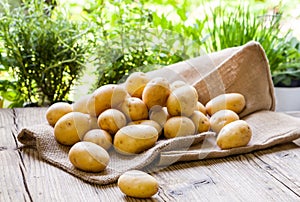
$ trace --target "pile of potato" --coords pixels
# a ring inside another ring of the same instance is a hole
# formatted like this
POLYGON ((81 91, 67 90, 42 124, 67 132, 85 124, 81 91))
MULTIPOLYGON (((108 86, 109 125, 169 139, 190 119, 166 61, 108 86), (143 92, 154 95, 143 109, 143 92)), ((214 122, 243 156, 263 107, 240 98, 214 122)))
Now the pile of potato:
POLYGON ((102 86, 97 89, 90 95, 86 96, 72 104, 61 102, 51 105, 46 112, 46 118, 49 124, 54 127, 54 135, 57 142, 64 145, 71 146, 69 153, 69 158, 71 162, 75 167, 84 171, 93 172, 99 172, 105 169, 109 162, 109 155, 107 151, 113 147, 114 150, 122 155, 131 155, 138 154, 154 146, 159 138, 172 138, 197 134, 211 130, 217 133, 216 143, 222 149, 228 149, 247 145, 251 138, 252 134, 249 125, 244 121, 239 119, 239 113, 245 108, 246 104, 244 96, 238 93, 229 93, 220 95, 214 98, 204 105, 198 101, 198 95, 196 89, 183 81, 177 81, 170 83, 167 79, 160 77, 149 79, 147 75, 141 72, 136 72, 131 74, 123 84, 110 84, 102 86))

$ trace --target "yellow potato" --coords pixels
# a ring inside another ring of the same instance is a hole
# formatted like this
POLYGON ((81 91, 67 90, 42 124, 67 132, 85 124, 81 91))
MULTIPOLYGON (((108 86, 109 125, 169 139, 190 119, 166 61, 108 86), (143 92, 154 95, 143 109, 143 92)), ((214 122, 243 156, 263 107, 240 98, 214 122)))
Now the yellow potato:
POLYGON ((109 163, 110 158, 109 155, 105 149, 104 149, 100 146, 94 143, 90 142, 79 142, 75 144, 71 147, 71 148, 68 155, 70 162, 77 168, 84 171, 89 172, 100 172, 104 170, 107 166, 109 163))
POLYGON ((186 136, 195 134, 195 126, 192 120, 186 117, 182 116, 175 116, 177 117, 172 117, 168 119, 164 126, 164 136, 167 138, 173 138, 181 136, 186 136))
POLYGON ((95 90, 89 99, 87 103, 87 107, 90 115, 97 116, 97 117, 104 111, 110 108, 116 107, 117 106, 124 101, 125 98, 129 96, 129 95, 125 89, 125 88, 120 85, 114 84, 108 84, 103 86, 102 86, 95 90))
POLYGON ((207 115, 206 108, 199 100, 197 103, 197 110, 201 112, 205 115, 207 115))
POLYGON ((110 134, 106 131, 101 129, 91 129, 93 130, 89 130, 85 135, 84 134, 83 141, 92 142, 100 146, 106 150, 108 150, 112 145, 112 138, 110 134))
POLYGON ((152 126, 146 125, 130 125, 122 128, 115 134, 113 142, 116 151, 119 153, 127 155, 138 154, 152 147, 156 142, 158 138, 158 133, 156 129, 152 126))
POLYGON ((145 73, 141 72, 135 72, 131 74, 130 74, 128 78, 126 80, 125 84, 125 88, 129 94, 133 97, 137 97, 141 99, 142 99, 142 94, 144 89, 146 85, 149 81, 150 80, 145 73))
POLYGON ((84 113, 87 114, 89 113, 87 106, 87 103, 91 96, 90 94, 88 95, 86 95, 82 97, 73 103, 72 108, 73 106, 73 111, 78 112, 84 113))
POLYGON ((142 95, 142 99, 150 111, 151 107, 158 106, 164 107, 166 104, 167 99, 170 94, 170 86, 168 80, 164 78, 160 77, 157 77, 150 80, 145 87, 142 95))
POLYGON ((234 121, 239 120, 239 116, 234 111, 230 110, 220 110, 213 114, 210 118, 210 122, 211 128, 214 132, 219 133, 219 132, 223 127, 229 123, 234 121))
POLYGON ((89 115, 79 112, 71 112, 67 114, 66 114, 58 120, 54 127, 54 134, 55 138, 60 144, 67 145, 72 145, 82 140, 83 137, 86 132, 90 130, 89 117, 89 115))
POLYGON ((187 83, 181 80, 177 80, 173 82, 170 84, 170 88, 172 92, 174 90, 185 85, 187 85, 187 83))
POLYGON ((196 90, 193 86, 189 85, 185 85, 183 86, 178 88, 173 91, 170 95, 167 100, 167 104, 166 104, 168 112, 171 116, 191 116, 193 112, 197 109, 198 95, 196 90))
POLYGON ((59 119, 64 115, 68 113, 72 112, 72 105, 68 103, 64 102, 58 102, 53 104, 47 109, 46 114, 46 118, 49 125, 54 126, 59 119))
POLYGON ((120 128, 124 127, 127 123, 127 121, 125 115, 120 111, 116 109, 107 109, 99 115, 98 120, 98 125, 101 129, 105 130, 111 134, 115 134, 120 128))
POLYGON ((149 198, 156 194, 158 192, 159 186, 159 185, 156 179, 152 176, 142 171, 136 170, 131 170, 124 173, 119 177, 118 182, 118 186, 122 192, 128 196, 132 197, 141 198, 149 198))
POLYGON ((153 107, 151 111, 150 109, 149 115, 149 119, 154 121, 160 124, 162 128, 163 127, 166 122, 170 117, 170 115, 169 115, 166 107, 153 107))
POLYGON ((128 125, 133 125, 140 124, 153 126, 157 131, 159 136, 161 135, 162 131, 163 128, 156 122, 152 120, 137 120, 139 121, 134 121, 127 124, 128 125))
POLYGON ((128 99, 127 97, 121 105, 121 111, 125 114, 128 119, 129 120, 134 121, 138 120, 147 119, 148 117, 148 109, 144 102, 139 98, 135 97, 129 97, 128 99))
POLYGON ((237 113, 238 114, 245 108, 246 104, 246 103, 245 99, 243 95, 239 93, 225 93, 227 94, 222 94, 210 100, 206 105, 206 110, 207 112, 210 116, 216 112, 223 109, 228 109, 233 111, 237 113))
POLYGON ((190 118, 193 122, 196 128, 196 132, 200 133, 205 132, 207 132, 210 128, 210 122, 207 116, 205 115, 201 112, 197 110, 195 111, 194 111, 190 118))
POLYGON ((242 120, 239 120, 232 122, 224 126, 219 133, 216 141, 218 146, 222 149, 227 149, 245 146, 248 144, 251 139, 252 135, 252 131, 250 127, 246 121, 242 120))

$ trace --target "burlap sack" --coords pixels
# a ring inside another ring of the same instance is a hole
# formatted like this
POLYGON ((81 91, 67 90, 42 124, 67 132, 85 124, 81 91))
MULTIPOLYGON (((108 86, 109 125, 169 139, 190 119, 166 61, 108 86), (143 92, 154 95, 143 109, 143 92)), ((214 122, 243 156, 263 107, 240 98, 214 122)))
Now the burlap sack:
POLYGON ((236 154, 241 154, 295 140, 300 137, 300 119, 279 113, 273 111, 275 107, 275 102, 273 88, 267 59, 261 46, 255 42, 250 42, 243 46, 224 50, 219 52, 199 57, 172 65, 156 71, 148 72, 151 77, 158 76, 162 76, 172 81, 179 79, 184 80, 196 87, 199 95, 199 100, 204 104, 212 98, 222 93, 235 92, 241 93, 245 96, 247 104, 245 109, 240 115, 249 123, 253 131, 253 136, 248 146, 226 150, 220 150, 215 143, 215 133, 209 132, 198 134, 193 136, 181 137, 167 140, 163 139, 159 140, 154 147, 138 155, 130 156, 124 156, 116 153, 113 149, 109 151, 111 160, 106 170, 99 173, 89 173, 81 171, 73 167, 68 159, 68 153, 69 147, 63 146, 56 142, 53 135, 53 128, 46 124, 31 126, 23 128, 18 135, 18 139, 22 144, 35 146, 41 157, 46 161, 78 177, 87 182, 99 184, 107 184, 115 182, 122 173, 131 169, 158 169, 163 166, 167 166, 175 162, 197 160, 211 158, 223 157, 236 154))

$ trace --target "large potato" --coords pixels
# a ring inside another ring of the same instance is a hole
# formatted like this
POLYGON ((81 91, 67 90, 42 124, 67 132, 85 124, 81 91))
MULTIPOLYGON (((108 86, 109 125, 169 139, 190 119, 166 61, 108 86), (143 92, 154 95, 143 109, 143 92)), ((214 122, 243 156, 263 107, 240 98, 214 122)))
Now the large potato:
POLYGON ((149 119, 154 121, 158 123, 163 127, 164 127, 164 125, 170 116, 169 115, 166 107, 153 107, 155 108, 151 108, 153 109, 149 111, 149 119))
POLYGON ((151 107, 158 106, 164 107, 166 104, 167 99, 170 94, 170 86, 168 80, 164 78, 160 77, 156 77, 156 78, 151 79, 146 85, 143 92, 142 97, 142 99, 150 111, 151 107))
POLYGON ((135 72, 131 74, 130 74, 126 80, 125 83, 125 88, 129 94, 133 97, 138 97, 138 98, 142 99, 142 94, 144 89, 146 85, 149 81, 150 80, 145 73, 141 72, 135 72))
POLYGON ((137 120, 139 121, 134 121, 127 124, 130 125, 134 125, 138 124, 147 125, 153 126, 157 131, 159 136, 160 136, 162 132, 162 128, 163 129, 161 125, 156 122, 152 120, 137 120))
POLYGON ((121 110, 126 116, 129 120, 134 121, 138 120, 147 119, 148 117, 148 109, 144 102, 139 98, 135 97, 129 97, 128 99, 127 97, 121 105, 121 110))
POLYGON ((70 103, 62 102, 58 102, 53 104, 47 109, 46 114, 46 118, 49 125, 54 126, 59 119, 64 115, 68 113, 72 112, 72 105, 68 104, 70 103))
POLYGON ((124 173, 119 177, 118 182, 118 186, 122 192, 128 196, 139 198, 149 198, 157 193, 159 188, 159 185, 156 179, 152 176, 142 171, 136 170, 131 170, 124 173))
POLYGON ((223 127, 229 123, 234 121, 239 120, 239 116, 234 111, 230 110, 221 110, 219 111, 218 111, 211 116, 210 121, 211 128, 214 132, 219 133, 219 132, 223 127))
POLYGON ((97 117, 104 111, 110 108, 116 107, 117 106, 124 101, 125 98, 129 96, 129 95, 125 89, 125 88, 120 85, 114 84, 108 84, 98 88, 98 89, 94 91, 87 103, 87 107, 90 115, 97 116, 97 117))
POLYGON ((222 149, 227 149, 245 146, 248 144, 251 139, 252 135, 252 131, 250 127, 246 121, 242 120, 239 120, 232 122, 224 126, 219 133, 216 141, 218 146, 222 149))
POLYGON ((113 142, 116 151, 119 153, 127 155, 137 154, 142 152, 152 147, 156 142, 158 138, 158 133, 156 129, 152 126, 146 125, 130 125, 122 128, 115 134, 113 142))
POLYGON ((74 145, 71 148, 68 155, 70 162, 77 168, 84 171, 89 172, 100 172, 104 170, 107 166, 109 162, 110 158, 109 155, 105 149, 94 143, 90 142, 79 142, 74 145))
POLYGON ((84 134, 83 141, 92 142, 100 146, 106 150, 108 150, 112 145, 112 138, 110 134, 106 131, 101 129, 91 129, 93 130, 89 130, 85 135, 84 134))
POLYGON ((182 116, 175 116, 177 117, 172 117, 168 119, 164 126, 164 136, 167 138, 173 138, 181 136, 186 136, 195 134, 195 126, 192 120, 186 117, 182 116))
POLYGON ((71 112, 67 114, 66 114, 58 120, 54 127, 54 134, 56 141, 64 145, 72 145, 82 140, 82 139, 86 132, 90 130, 90 127, 89 120, 90 122, 89 115, 79 112, 71 112))
POLYGON ((101 129, 105 130, 111 134, 114 135, 120 128, 124 127, 127 123, 127 121, 125 115, 120 111, 116 109, 107 109, 99 115, 98 120, 98 125, 101 129))
POLYGON ((201 112, 197 110, 195 111, 194 111, 190 118, 193 122, 196 128, 196 132, 200 133, 205 132, 207 132, 210 128, 210 122, 208 117, 201 112))
POLYGON ((238 114, 245 108, 246 104, 246 103, 245 99, 243 95, 239 93, 225 93, 227 94, 222 94, 212 99, 208 102, 206 104, 206 110, 207 112, 210 116, 216 112, 220 110, 227 109, 231 110, 237 113, 238 114))
POLYGON ((168 113, 172 116, 191 116, 193 112, 197 109, 198 95, 196 90, 193 86, 189 85, 185 85, 175 89, 170 95, 167 100, 166 106, 167 106, 168 113))

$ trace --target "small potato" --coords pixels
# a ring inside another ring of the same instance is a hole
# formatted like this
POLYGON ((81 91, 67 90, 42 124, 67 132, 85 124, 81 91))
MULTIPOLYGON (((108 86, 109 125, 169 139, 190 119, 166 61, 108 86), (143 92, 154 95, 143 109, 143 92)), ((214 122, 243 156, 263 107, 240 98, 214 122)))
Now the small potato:
POLYGON ((226 125, 222 128, 217 137, 217 145, 222 149, 227 149, 245 146, 248 144, 252 136, 252 131, 250 127, 246 121, 242 120, 237 120, 226 125))
POLYGON ((87 103, 91 96, 90 94, 88 95, 86 95, 82 97, 73 103, 72 108, 73 106, 73 111, 78 112, 84 113, 86 114, 90 113, 88 112, 87 103))
POLYGON ((201 102, 197 101, 197 110, 201 112, 205 115, 207 115, 206 108, 201 102))
POLYGON ((193 86, 189 85, 185 85, 183 86, 178 88, 173 91, 172 92, 168 98, 166 105, 167 107, 168 113, 172 116, 187 116, 187 117, 191 116, 193 112, 197 109, 198 95, 196 90, 193 86))
POLYGON ((89 115, 79 112, 71 112, 67 114, 66 114, 58 120, 54 127, 54 134, 55 138, 60 144, 67 145, 72 145, 82 140, 83 137, 86 132, 90 130, 89 117, 89 115))
POLYGON ((126 80, 125 83, 125 88, 129 94, 133 97, 138 97, 138 98, 142 99, 142 94, 144 89, 146 85, 149 81, 150 80, 145 73, 141 72, 135 72, 131 74, 130 74, 126 80))
POLYGON ((114 135, 120 128, 124 127, 127 123, 127 121, 125 115, 120 111, 116 109, 107 109, 99 115, 98 120, 98 125, 101 129, 105 130, 111 134, 114 135))
POLYGON ((141 198, 149 198, 156 194, 158 192, 159 186, 159 185, 156 179, 152 176, 142 171, 136 170, 131 170, 124 173, 119 177, 118 182, 118 186, 122 192, 128 196, 132 197, 141 198))
POLYGON ((134 121, 138 120, 147 119, 148 117, 148 109, 144 102, 139 98, 135 97, 129 97, 128 99, 127 97, 121 105, 121 111, 125 114, 128 119, 129 120, 134 121))
POLYGON ((128 125, 133 125, 140 124, 153 126, 157 131, 159 136, 161 135, 162 131, 163 128, 156 122, 152 120, 137 120, 139 121, 134 121, 127 124, 128 125))
POLYGON ((210 128, 210 122, 208 117, 201 112, 197 110, 195 111, 194 111, 190 118, 193 122, 196 128, 196 132, 200 133, 205 132, 207 132, 210 128))
POLYGON ((170 88, 172 92, 174 90, 185 85, 187 85, 187 83, 181 80, 177 80, 173 82, 170 84, 170 88))
POLYGON ((152 147, 156 142, 158 138, 158 133, 156 129, 152 126, 146 125, 130 125, 122 128, 115 134, 113 142, 116 151, 119 153, 126 155, 138 154, 152 147))
POLYGON ((238 115, 245 107, 246 103, 245 99, 243 95, 239 93, 225 93, 227 94, 222 94, 210 100, 206 105, 206 110, 207 112, 210 116, 216 112, 223 109, 228 109, 233 111, 237 113, 238 115))
POLYGON ((77 168, 83 171, 90 172, 100 172, 104 170, 107 166, 109 163, 110 158, 109 155, 105 149, 94 143, 90 142, 79 142, 75 144, 71 147, 71 148, 68 155, 70 162, 77 168))
POLYGON ((239 120, 239 117, 234 111, 230 110, 222 110, 218 111, 211 116, 210 121, 211 128, 214 132, 219 133, 219 132, 223 127, 229 123, 233 122, 234 121, 239 120))
POLYGON ((98 88, 98 89, 93 92, 90 98, 87 103, 87 107, 90 115, 98 117, 102 112, 106 110, 114 107, 117 106, 125 100, 129 95, 125 89, 125 88, 120 85, 114 84, 108 84, 98 88))
POLYGON ((101 129, 91 129, 93 130, 89 130, 85 135, 84 134, 83 141, 92 142, 100 146, 106 150, 108 150, 112 145, 112 138, 110 134, 106 131, 101 129))
POLYGON ((177 117, 173 117, 169 118, 165 124, 164 129, 164 136, 169 139, 169 138, 173 138, 181 136, 186 136, 195 134, 195 126, 192 120, 186 117, 182 116, 175 116, 177 117))
POLYGON ((160 77, 157 77, 150 80, 145 87, 142 95, 142 99, 150 111, 151 107, 158 106, 164 107, 166 104, 167 99, 170 94, 170 86, 168 80, 164 78, 160 77))
POLYGON ((68 103, 64 102, 58 102, 53 104, 47 109, 46 114, 46 118, 49 125, 54 126, 59 119, 64 115, 68 113, 72 112, 72 105, 68 103))
POLYGON ((154 107, 150 110, 149 115, 149 119, 154 121, 160 124, 162 128, 163 126, 164 128, 164 125, 168 119, 169 117, 170 119, 170 115, 169 115, 166 107, 154 107))

